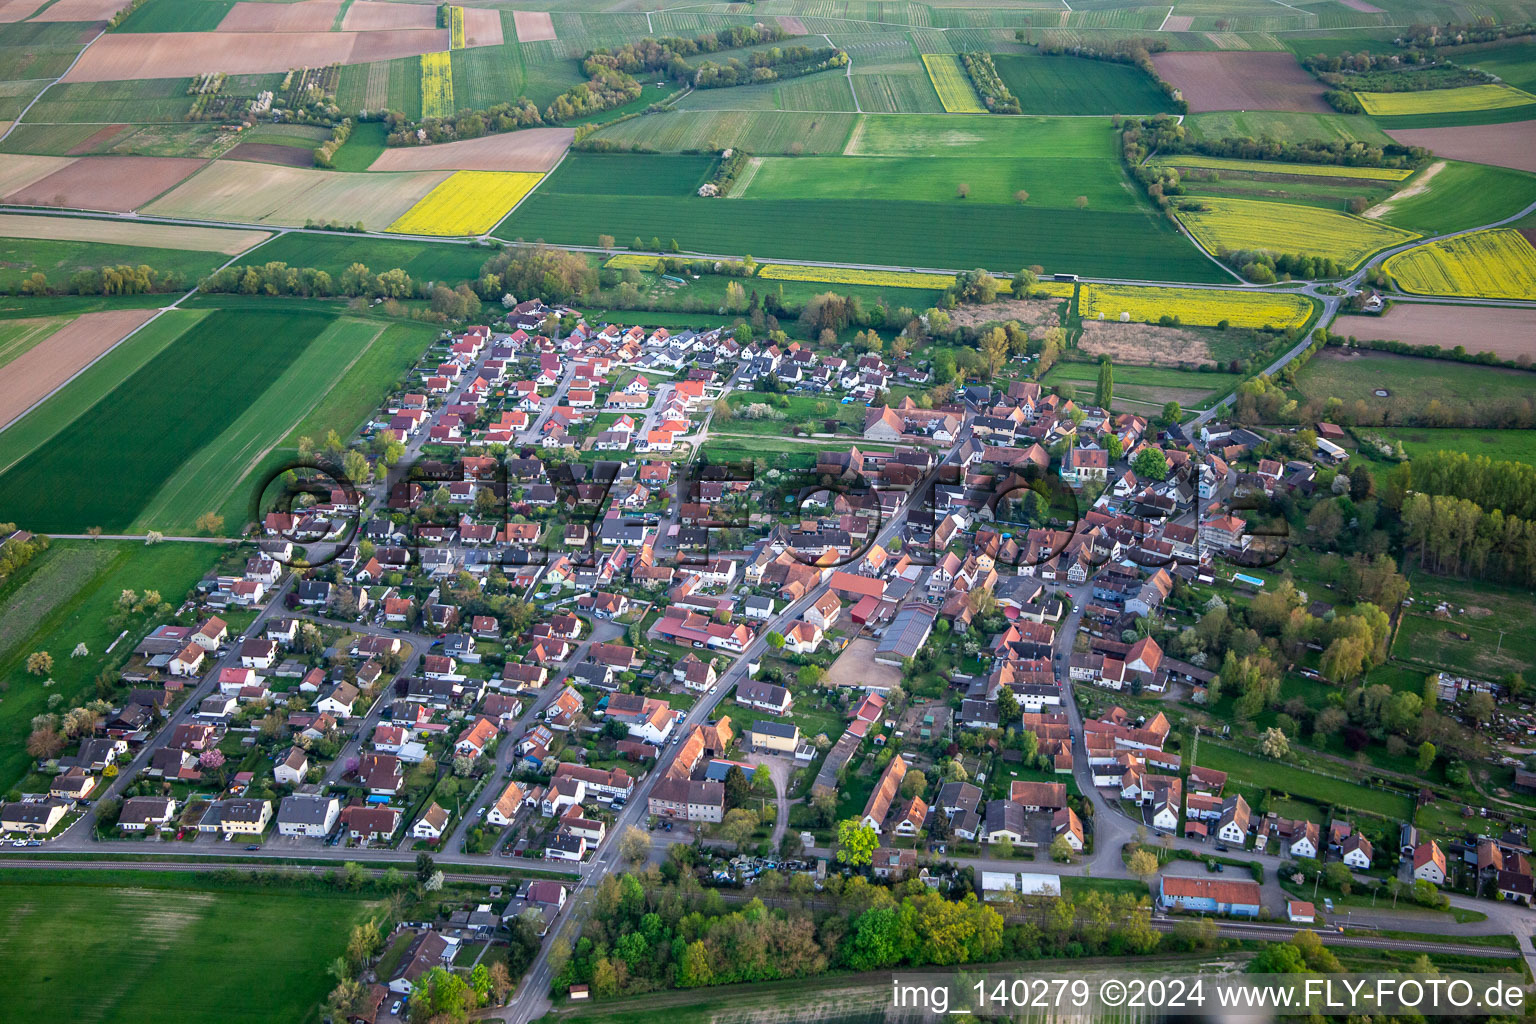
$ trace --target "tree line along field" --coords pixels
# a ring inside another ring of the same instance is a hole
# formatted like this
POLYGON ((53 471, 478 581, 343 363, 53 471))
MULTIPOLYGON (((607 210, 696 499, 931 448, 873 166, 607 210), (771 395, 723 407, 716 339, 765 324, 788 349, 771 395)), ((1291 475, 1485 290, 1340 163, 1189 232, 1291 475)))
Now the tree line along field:
POLYGON ((0 996, 20 1019, 38 1022, 91 1020, 101 1024, 132 1024, 149 1019, 174 1024, 219 1020, 239 1024, 273 1021, 311 1021, 332 980, 319 967, 344 952, 350 928, 365 919, 374 905, 365 899, 338 893, 283 888, 225 889, 194 873, 7 870, 0 874, 0 912, 12 924, 0 938, 0 954, 12 967, 0 982, 0 996), (59 984, 84 964, 91 964, 91 984, 59 984))
POLYGON ((58 240, 0 237, 0 289, 13 289, 34 273, 43 273, 56 288, 68 285, 70 276, 79 271, 112 266, 150 266, 162 274, 176 273, 189 288, 224 262, 225 257, 211 252, 109 244, 80 240, 58 240))
MULTIPOLYGON (((33 529, 53 533, 81 533, 98 526, 109 532, 122 532, 191 455, 236 420, 321 333, 330 320, 323 312, 217 311, 197 319, 156 356, 89 407, 77 408, 72 419, 0 475, 0 506, 33 529)), ((38 412, 59 417, 48 408, 59 402, 58 394, 38 412)))

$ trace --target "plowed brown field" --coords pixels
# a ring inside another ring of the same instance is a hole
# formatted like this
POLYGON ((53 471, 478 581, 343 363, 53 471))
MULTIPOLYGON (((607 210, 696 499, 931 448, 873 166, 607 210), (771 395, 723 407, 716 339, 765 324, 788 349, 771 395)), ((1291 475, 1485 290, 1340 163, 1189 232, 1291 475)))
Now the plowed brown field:
POLYGON ((515 11, 514 16, 515 29, 519 42, 547 41, 556 39, 556 34, 551 14, 547 12, 537 12, 515 11))
POLYGON ((1331 328, 1341 334, 1362 339, 1402 341, 1414 345, 1438 345, 1448 349, 1462 343, 1471 352, 1491 351, 1502 359, 1536 358, 1536 309, 1398 302, 1382 316, 1354 316, 1342 318, 1331 328))
POLYGON ((79 158, 64 168, 4 196, 6 203, 22 205, 50 206, 119 212, 135 210, 194 173, 205 161, 188 158, 106 156, 79 158))
POLYGON ((574 130, 565 128, 535 128, 430 146, 386 148, 370 167, 369 171, 468 170, 548 172, 556 165, 573 140, 574 130))
POLYGON ((1400 143, 1430 148, 1439 156, 1536 172, 1536 120, 1514 123, 1473 126, 1394 130, 1387 134, 1400 143))
POLYGON ((384 2, 386 0, 354 0, 343 19, 342 29, 346 31, 371 31, 405 29, 429 29, 437 27, 437 10, 434 5, 425 4, 384 2))
POLYGON ((128 334, 155 315, 156 310, 116 310, 82 315, 8 364, 5 373, 0 375, 0 425, 8 424, 113 347, 128 334))
POLYGON ((1322 99, 1324 86, 1305 71, 1291 54, 1282 52, 1207 52, 1166 52, 1153 54, 1153 62, 1160 75, 1180 90, 1192 112, 1223 110, 1274 110, 1324 113, 1332 110, 1322 99))
POLYGON ((300 66, 320 67, 333 63, 364 63, 448 50, 450 41, 448 28, 367 32, 191 33, 124 33, 104 35, 89 47, 64 80, 68 82, 116 81, 196 76, 203 73, 254 74, 281 72, 300 66))

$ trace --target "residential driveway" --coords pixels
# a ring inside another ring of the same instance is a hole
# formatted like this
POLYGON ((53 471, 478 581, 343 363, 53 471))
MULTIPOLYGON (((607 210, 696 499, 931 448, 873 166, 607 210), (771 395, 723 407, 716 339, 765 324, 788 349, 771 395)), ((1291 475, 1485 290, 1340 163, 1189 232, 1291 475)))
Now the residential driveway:
POLYGON ((752 765, 767 765, 776 791, 777 813, 776 823, 772 836, 773 852, 777 853, 787 828, 789 805, 787 790, 793 768, 791 761, 782 757, 757 753, 745 755, 743 760, 752 765))

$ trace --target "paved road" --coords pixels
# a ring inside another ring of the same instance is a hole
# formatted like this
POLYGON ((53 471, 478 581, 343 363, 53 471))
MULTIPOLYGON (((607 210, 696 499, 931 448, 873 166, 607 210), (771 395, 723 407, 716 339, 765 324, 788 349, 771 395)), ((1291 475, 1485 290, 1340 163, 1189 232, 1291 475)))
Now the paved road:
MULTIPOLYGON (((1332 326, 1340 307, 1348 297, 1358 293, 1360 284, 1372 269, 1394 255, 1424 244, 1500 227, 1518 221, 1536 210, 1536 203, 1532 203, 1517 213, 1497 221, 1475 227, 1412 240, 1383 250, 1370 257, 1355 273, 1337 282, 1311 282, 1299 291, 1321 301, 1324 309, 1313 328, 1300 342, 1263 371, 1264 375, 1273 376, 1310 346, 1318 329, 1332 326), (1324 294, 1323 288, 1342 290, 1342 295, 1324 294)), ((1488 300, 1414 296, 1394 291, 1391 295, 1392 301, 1411 301, 1476 305, 1536 307, 1536 302, 1503 302, 1488 300)), ((1234 401, 1234 395, 1228 395, 1195 417, 1189 425, 1196 431, 1234 401)), ((1287 289, 1293 295, 1298 289, 1287 289)))

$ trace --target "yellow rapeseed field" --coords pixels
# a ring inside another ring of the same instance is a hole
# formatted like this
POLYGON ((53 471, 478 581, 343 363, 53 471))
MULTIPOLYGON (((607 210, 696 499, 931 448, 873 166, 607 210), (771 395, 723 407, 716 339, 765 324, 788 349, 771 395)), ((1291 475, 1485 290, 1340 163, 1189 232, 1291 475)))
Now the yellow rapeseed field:
POLYGON ((1383 267, 1405 291, 1412 293, 1485 298, 1536 299, 1536 249, 1518 230, 1496 229, 1456 237, 1426 244, 1393 256, 1384 262, 1383 267))
POLYGON ((446 52, 421 54, 422 117, 444 117, 452 115, 455 111, 450 53, 446 52))
POLYGON ((1085 320, 1119 321, 1125 313, 1130 321, 1158 323, 1163 316, 1177 317, 1182 324, 1194 326, 1214 326, 1225 320, 1237 327, 1290 327, 1304 324, 1312 312, 1313 303, 1304 296, 1279 293, 1242 292, 1227 290, 1084 284, 1079 295, 1080 315, 1085 320))
POLYGON ((952 54, 923 54, 922 58, 927 72, 946 111, 953 113, 987 113, 986 109, 977 95, 968 74, 957 56, 952 54))
POLYGON ((1536 96, 1503 83, 1488 83, 1447 89, 1389 93, 1357 92, 1355 95, 1368 115, 1391 116, 1498 109, 1536 103, 1536 96))
POLYGON ((1202 211, 1180 211, 1178 216, 1193 236, 1209 251, 1262 249, 1281 254, 1330 257, 1347 267, 1353 267, 1374 251, 1417 238, 1417 233, 1348 214, 1310 206, 1263 201, 1200 196, 1199 202, 1209 209, 1202 211))
POLYGON ((525 196, 538 184, 544 175, 535 172, 457 171, 432 190, 389 227, 388 231, 407 234, 453 236, 477 235, 489 231, 525 196))
POLYGON ((1400 181, 1412 175, 1414 171, 1408 168, 1356 167, 1328 164, 1317 164, 1223 158, 1192 154, 1156 158, 1153 163, 1160 166, 1223 170, 1238 172, 1265 173, 1312 177, 1336 177, 1371 180, 1400 181))
POLYGON ((464 49, 466 44, 465 35, 464 14, 462 6, 453 5, 448 7, 450 35, 450 49, 464 49))
POLYGON ((653 271, 658 267, 659 257, 633 253, 621 253, 610 258, 604 264, 605 268, 625 269, 632 267, 644 271, 653 271))

